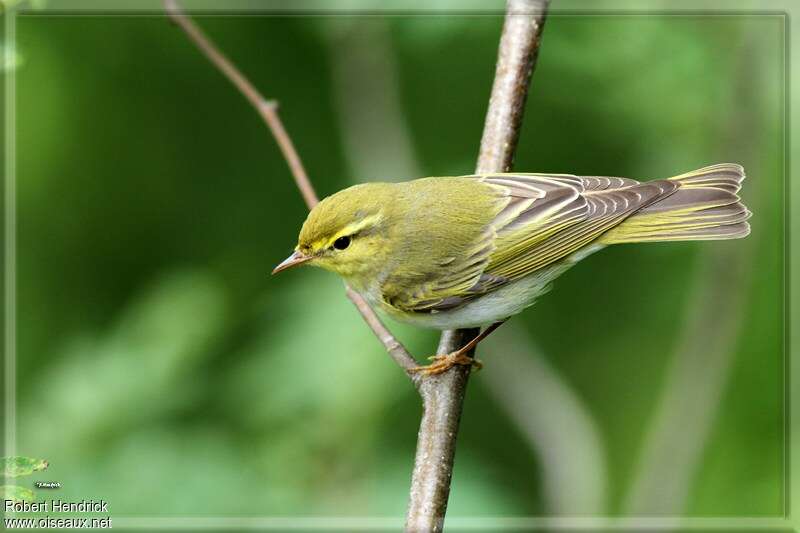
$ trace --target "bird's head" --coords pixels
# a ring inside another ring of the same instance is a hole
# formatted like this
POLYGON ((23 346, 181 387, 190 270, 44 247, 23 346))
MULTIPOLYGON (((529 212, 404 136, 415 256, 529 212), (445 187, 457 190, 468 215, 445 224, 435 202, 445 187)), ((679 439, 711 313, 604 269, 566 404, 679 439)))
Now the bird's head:
POLYGON ((391 252, 391 216, 396 211, 392 204, 394 184, 370 183, 350 187, 324 199, 311 210, 300 232, 297 245, 293 253, 273 270, 274 274, 300 264, 308 264, 330 270, 359 285, 365 284, 369 277, 377 275, 391 252))

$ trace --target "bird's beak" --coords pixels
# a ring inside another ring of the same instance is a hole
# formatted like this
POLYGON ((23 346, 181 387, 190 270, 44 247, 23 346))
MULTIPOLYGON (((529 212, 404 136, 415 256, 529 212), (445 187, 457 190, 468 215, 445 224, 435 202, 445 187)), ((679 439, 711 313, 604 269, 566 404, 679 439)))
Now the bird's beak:
POLYGON ((314 256, 306 255, 299 251, 295 251, 287 258, 279 264, 272 270, 271 274, 275 274, 287 269, 306 262, 314 258, 312 257, 314 256))

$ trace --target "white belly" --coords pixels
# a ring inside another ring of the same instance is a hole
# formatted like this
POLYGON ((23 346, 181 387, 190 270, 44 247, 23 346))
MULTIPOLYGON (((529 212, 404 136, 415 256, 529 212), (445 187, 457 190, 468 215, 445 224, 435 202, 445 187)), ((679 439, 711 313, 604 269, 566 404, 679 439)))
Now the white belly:
POLYGON ((508 284, 483 296, 479 297, 456 309, 438 312, 400 315, 382 306, 367 294, 364 295, 374 308, 381 309, 396 320, 424 327, 440 329, 452 329, 484 326, 503 320, 520 312, 534 303, 537 298, 548 291, 552 281, 580 260, 603 247, 602 245, 593 245, 578 251, 562 261, 533 273, 517 281, 508 284))

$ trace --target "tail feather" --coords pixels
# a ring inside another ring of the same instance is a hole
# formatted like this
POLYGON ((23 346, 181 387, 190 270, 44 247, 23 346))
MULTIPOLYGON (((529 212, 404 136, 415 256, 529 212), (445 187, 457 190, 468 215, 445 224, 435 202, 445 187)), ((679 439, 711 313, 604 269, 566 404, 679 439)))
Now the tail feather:
POLYGON ((602 236, 598 241, 604 244, 635 242, 686 240, 710 240, 742 238, 751 232, 747 220, 752 214, 741 202, 738 193, 745 175, 743 167, 736 164, 718 164, 675 177, 669 179, 681 184, 675 192, 648 205, 602 236))
POLYGON ((682 188, 709 188, 725 190, 735 194, 740 190, 741 184, 745 177, 745 173, 744 169, 741 165, 729 163, 724 163, 710 166, 677 176, 668 179, 681 182, 682 188))

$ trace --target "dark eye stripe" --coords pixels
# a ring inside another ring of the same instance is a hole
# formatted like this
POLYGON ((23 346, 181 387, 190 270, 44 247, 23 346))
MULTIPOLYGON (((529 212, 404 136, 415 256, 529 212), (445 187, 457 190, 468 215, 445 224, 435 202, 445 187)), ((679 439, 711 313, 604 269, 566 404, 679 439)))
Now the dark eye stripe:
POLYGON ((338 250, 344 250, 350 245, 351 239, 349 236, 343 236, 336 239, 333 244, 333 247, 338 250))

